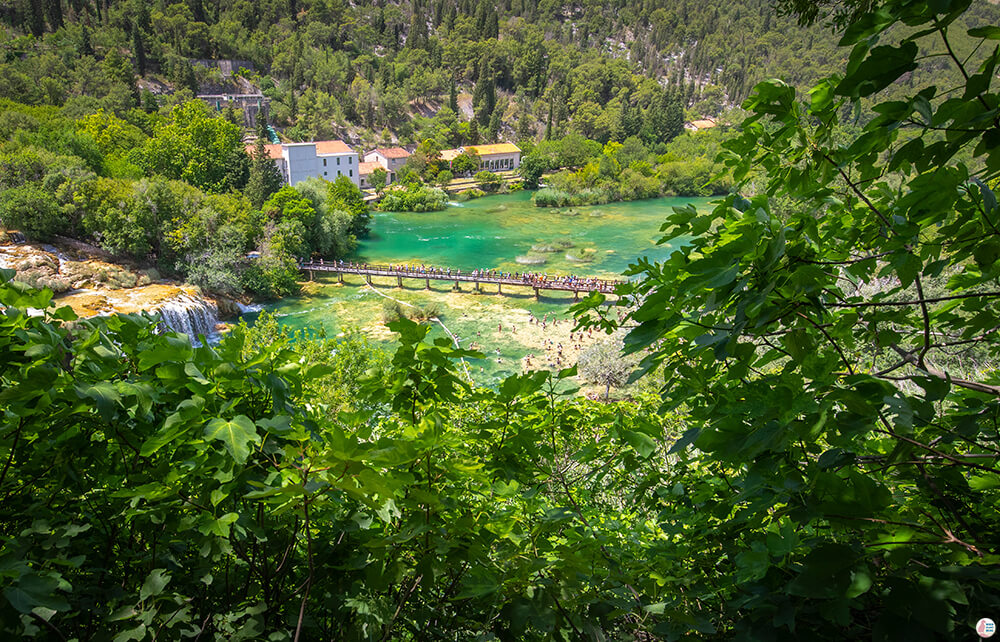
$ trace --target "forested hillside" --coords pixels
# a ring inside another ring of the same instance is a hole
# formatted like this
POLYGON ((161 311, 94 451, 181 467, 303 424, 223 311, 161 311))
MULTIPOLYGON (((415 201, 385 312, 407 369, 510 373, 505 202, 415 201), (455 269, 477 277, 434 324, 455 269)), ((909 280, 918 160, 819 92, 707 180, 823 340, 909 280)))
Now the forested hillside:
MULTIPOLYGON (((500 131, 511 140, 571 131, 602 141, 626 139, 630 110, 646 110, 664 88, 695 115, 712 116, 741 101, 757 81, 776 76, 801 87, 841 67, 846 58, 822 25, 799 27, 793 17, 779 15, 767 0, 741 0, 726 3, 676 2, 586 2, 435 0, 348 3, 335 0, 313 0, 142 2, 138 0, 15 0, 1 8, 3 64, 0 68, 0 94, 23 102, 65 105, 72 115, 102 107, 118 112, 153 99, 145 94, 211 88, 259 88, 273 99, 274 120, 295 140, 348 136, 373 142, 395 138, 417 141, 433 113, 442 121, 475 119, 455 129, 448 145, 497 137, 500 131), (254 72, 240 71, 247 81, 221 77, 218 69, 191 61, 235 58, 252 64, 254 72)), ((969 10, 970 27, 997 13, 994 6, 982 1, 969 10)), ((930 79, 947 67, 930 64, 922 74, 930 79)), ((904 77, 908 86, 923 80, 904 77)))

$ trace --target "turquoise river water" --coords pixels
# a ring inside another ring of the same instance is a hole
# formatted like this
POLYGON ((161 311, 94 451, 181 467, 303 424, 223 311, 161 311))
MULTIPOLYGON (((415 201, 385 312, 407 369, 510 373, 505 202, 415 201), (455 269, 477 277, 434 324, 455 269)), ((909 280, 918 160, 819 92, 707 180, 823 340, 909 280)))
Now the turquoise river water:
MULTIPOLYGON (((374 213, 370 238, 363 240, 353 260, 380 263, 438 266, 469 271, 479 269, 617 278, 640 255, 656 260, 666 258, 672 248, 655 244, 661 236, 660 228, 672 207, 689 203, 707 208, 709 199, 664 198, 588 207, 551 209, 534 207, 530 191, 486 197, 432 213, 374 213)), ((363 277, 349 274, 341 285, 333 275, 325 275, 305 287, 301 296, 282 300, 264 307, 293 329, 324 330, 329 337, 355 327, 376 341, 392 342, 393 336, 382 323, 382 310, 389 298, 421 308, 433 303, 439 312, 432 334, 442 336, 449 331, 463 346, 482 350, 488 356, 462 365, 479 384, 488 385, 510 374, 528 369, 569 367, 597 336, 569 336, 574 325, 567 310, 573 301, 573 293, 548 292, 536 300, 531 288, 509 288, 501 295, 487 285, 482 293, 473 293, 471 284, 462 284, 463 292, 452 292, 452 281, 431 281, 431 291, 425 290, 423 279, 404 280, 404 288, 397 288, 396 278, 374 279, 374 288, 365 284, 363 277), (533 319, 545 320, 545 328, 533 319)))

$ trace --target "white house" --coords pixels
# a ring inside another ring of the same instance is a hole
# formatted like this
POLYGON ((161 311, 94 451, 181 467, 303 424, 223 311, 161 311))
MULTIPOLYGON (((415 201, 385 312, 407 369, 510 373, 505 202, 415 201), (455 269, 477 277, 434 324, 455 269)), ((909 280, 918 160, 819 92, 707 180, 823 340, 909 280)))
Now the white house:
MULTIPOLYGON (((290 143, 265 145, 269 158, 273 159, 287 184, 294 185, 313 176, 335 181, 339 176, 346 176, 356 185, 360 185, 359 155, 343 141, 319 141, 304 143, 290 143)), ((250 145, 246 148, 248 153, 252 153, 254 146, 250 145)))
POLYGON ((387 183, 391 183, 395 181, 397 172, 401 169, 411 154, 406 150, 400 147, 394 147, 390 148, 377 148, 364 154, 364 163, 377 163, 387 170, 387 183))

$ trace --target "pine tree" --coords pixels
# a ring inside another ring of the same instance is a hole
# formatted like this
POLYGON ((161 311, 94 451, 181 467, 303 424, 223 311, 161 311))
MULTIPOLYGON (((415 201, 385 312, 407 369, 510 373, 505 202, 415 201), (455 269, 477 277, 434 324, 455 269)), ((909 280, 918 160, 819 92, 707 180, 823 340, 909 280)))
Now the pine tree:
POLYGON ((159 106, 155 96, 149 89, 144 89, 141 95, 142 109, 148 113, 154 113, 158 111, 159 106))
POLYGON ((495 39, 499 39, 499 19, 497 11, 495 7, 490 9, 487 17, 484 35, 487 39, 491 38, 495 39))
POLYGON ((57 30, 63 26, 63 17, 61 0, 47 0, 46 5, 46 12, 49 25, 53 31, 57 30))
POLYGON ((283 180, 277 166, 269 156, 265 145, 266 135, 266 125, 263 120, 258 120, 258 133, 252 156, 249 179, 244 192, 246 196, 255 207, 259 208, 270 196, 281 188, 283 180))
POLYGON ((622 126, 624 137, 626 138, 639 135, 642 127, 642 115, 638 108, 634 106, 629 102, 625 101, 622 107, 622 126))
POLYGON ((534 137, 534 133, 530 117, 528 112, 526 109, 522 111, 518 120, 516 133, 518 141, 523 141, 532 140, 534 137))
POLYGON ((448 104, 451 109, 457 114, 459 113, 456 82, 455 82, 454 77, 451 81, 449 95, 449 100, 448 104))
POLYGON ((641 136, 648 144, 665 143, 670 141, 682 132, 684 119, 683 108, 680 98, 665 91, 661 91, 653 100, 644 117, 641 136))
POLYGON ((491 63, 483 63, 481 66, 481 72, 475 89, 474 102, 475 115, 480 125, 487 126, 496 104, 496 98, 495 77, 491 63))
POLYGON ((43 35, 45 26, 45 18, 42 0, 29 0, 28 25, 31 32, 35 37, 40 37, 43 35))
POLYGON ((138 26, 133 26, 132 33, 133 54, 135 59, 135 64, 137 72, 140 77, 144 77, 146 73, 146 64, 147 64, 144 44, 141 32, 138 26))
POLYGON ((499 139, 499 133, 501 125, 501 116, 499 108, 495 108, 490 118, 487 134, 489 142, 497 142, 499 139))
POLYGON ((469 128, 469 140, 468 144, 474 145, 479 143, 480 141, 478 125, 478 121, 474 119, 470 121, 469 128))
POLYGON ((89 26, 88 27, 85 23, 82 28, 81 39, 79 47, 79 53, 83 56, 93 56, 94 52, 92 46, 89 26))
POLYGON ((553 101, 550 95, 548 113, 546 125, 545 136, 545 140, 551 140, 553 133, 553 101))

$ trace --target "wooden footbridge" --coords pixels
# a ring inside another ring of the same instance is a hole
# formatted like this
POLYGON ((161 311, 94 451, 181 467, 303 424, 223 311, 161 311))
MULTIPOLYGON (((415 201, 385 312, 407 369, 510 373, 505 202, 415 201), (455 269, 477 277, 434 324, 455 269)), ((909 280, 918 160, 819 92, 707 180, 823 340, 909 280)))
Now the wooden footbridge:
POLYGON ((616 288, 622 281, 573 276, 556 277, 531 273, 506 273, 498 271, 477 270, 470 272, 446 268, 428 267, 416 267, 400 265, 380 265, 339 261, 328 261, 319 260, 307 262, 301 261, 297 264, 300 270, 309 274, 309 279, 313 280, 315 272, 336 273, 340 282, 344 281, 344 274, 363 275, 370 286, 374 277, 396 277, 397 287, 402 287, 404 279, 424 280, 426 289, 430 289, 431 280, 454 282, 454 289, 460 290, 460 283, 472 283, 478 291, 483 284, 496 285, 498 294, 503 294, 503 286, 533 288, 537 299, 541 290, 573 292, 576 301, 581 293, 599 292, 605 294, 614 294, 616 288))

